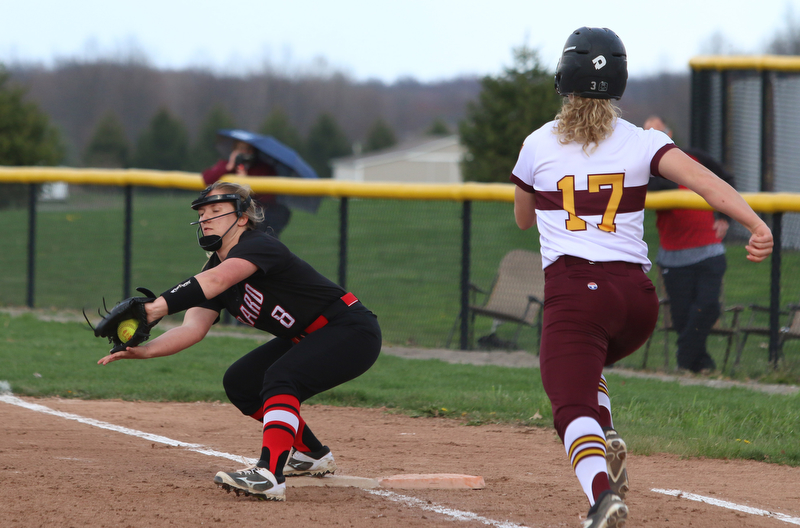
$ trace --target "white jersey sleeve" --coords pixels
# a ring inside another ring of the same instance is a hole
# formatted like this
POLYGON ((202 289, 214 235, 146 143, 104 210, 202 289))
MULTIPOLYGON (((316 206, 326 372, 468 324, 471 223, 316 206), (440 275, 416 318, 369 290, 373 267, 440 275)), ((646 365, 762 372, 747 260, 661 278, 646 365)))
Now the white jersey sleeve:
POLYGON ((535 206, 544 268, 551 264, 562 255, 570 255, 593 261, 622 261, 642 264, 646 272, 651 266, 643 236, 644 205, 648 180, 655 173, 661 156, 674 145, 666 134, 653 130, 646 131, 618 118, 611 135, 594 148, 585 150, 578 143, 561 144, 555 132, 556 121, 545 124, 526 138, 510 179, 522 189, 535 195, 535 206))

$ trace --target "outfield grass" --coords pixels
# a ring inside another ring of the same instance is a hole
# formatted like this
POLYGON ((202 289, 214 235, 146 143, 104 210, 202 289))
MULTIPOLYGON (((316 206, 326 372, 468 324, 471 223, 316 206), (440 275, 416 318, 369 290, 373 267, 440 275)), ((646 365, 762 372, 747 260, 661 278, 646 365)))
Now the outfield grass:
MULTIPOLYGON (((30 314, 15 317, 0 312, 0 380, 8 381, 16 395, 94 399, 115 398, 150 401, 227 401, 220 381, 228 365, 260 343, 256 339, 211 336, 192 348, 174 356, 144 361, 121 361, 100 367, 95 362, 108 351, 108 343, 94 337, 84 324, 40 321, 30 314)), ((800 466, 800 395, 769 395, 744 389, 720 389, 618 376, 612 372, 607 375, 614 405, 615 425, 624 432, 633 453, 644 454, 663 452, 686 456, 751 459, 800 466)), ((361 377, 313 398, 307 403, 386 408, 416 416, 434 416, 458 419, 467 424, 512 423, 551 428, 552 414, 537 370, 449 364, 436 360, 407 360, 382 354, 375 366, 361 377)))
MULTIPOLYGON (((379 316, 386 344, 443 348, 460 308, 461 203, 387 200, 350 200, 347 287, 379 316)), ((93 314, 105 298, 111 305, 122 297, 123 224, 123 202, 121 189, 99 189, 72 186, 68 203, 41 204, 37 218, 36 307, 63 309, 82 309, 93 314)), ((194 228, 188 225, 197 214, 188 207, 195 192, 134 190, 132 287, 145 286, 158 293, 200 270, 206 255, 197 247, 194 228)), ((524 233, 515 226, 511 204, 473 202, 471 281, 487 290, 506 251, 518 248, 538 250, 538 237, 534 229, 524 233)), ((281 238, 293 251, 331 279, 338 280, 339 244, 339 200, 324 199, 317 215, 296 211, 281 238)), ((0 254, 0 305, 21 306, 26 304, 27 214, 26 210, 1 210, 3 250, 0 254)), ((728 244, 727 304, 769 304, 770 261, 756 265, 746 260, 742 241, 728 244)), ((797 383, 800 379, 800 341, 786 345, 786 359, 776 372, 769 366, 765 339, 754 335, 748 341, 737 378, 797 383)), ((800 281, 795 270, 800 269, 800 252, 784 250, 781 305, 800 300, 800 281)), ((655 336, 647 368, 660 368, 663 363, 661 334, 655 336)), ((530 328, 521 332, 519 346, 534 353, 538 351, 538 335, 530 328)), ((658 242, 652 211, 646 214, 645 237, 654 255, 658 242)), ((724 342, 712 336, 708 347, 721 367, 724 342)), ((474 336, 479 337, 491 331, 491 319, 477 318, 474 336)), ((624 366, 642 368, 643 350, 624 360, 624 366)), ((509 338, 514 330, 509 324, 500 327, 501 337, 509 338)), ((670 368, 674 367, 675 333, 671 340, 670 368)))

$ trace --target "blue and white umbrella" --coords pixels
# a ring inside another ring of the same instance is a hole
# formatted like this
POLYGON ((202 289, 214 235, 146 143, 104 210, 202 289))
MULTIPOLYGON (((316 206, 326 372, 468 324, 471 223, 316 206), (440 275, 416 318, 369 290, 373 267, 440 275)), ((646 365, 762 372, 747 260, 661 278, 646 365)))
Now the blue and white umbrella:
MULTIPOLYGON (((230 155, 237 141, 242 141, 252 146, 258 154, 260 160, 274 167, 279 176, 310 178, 316 179, 318 176, 312 167, 293 149, 287 146, 271 136, 256 134, 248 131, 237 129, 222 129, 217 131, 217 148, 221 155, 226 158, 230 155)), ((298 209, 316 213, 322 197, 306 196, 278 195, 277 201, 293 209, 298 209)))

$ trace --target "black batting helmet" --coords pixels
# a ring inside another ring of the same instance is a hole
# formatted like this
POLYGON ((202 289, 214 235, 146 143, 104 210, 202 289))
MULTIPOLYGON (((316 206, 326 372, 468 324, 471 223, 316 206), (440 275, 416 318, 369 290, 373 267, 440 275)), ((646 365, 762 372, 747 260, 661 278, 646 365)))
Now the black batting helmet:
POLYGON ((559 95, 566 96, 573 94, 586 98, 603 99, 620 99, 625 90, 628 76, 626 50, 620 38, 612 31, 606 28, 595 28, 583 27, 574 31, 566 41, 555 75, 555 88, 559 95))

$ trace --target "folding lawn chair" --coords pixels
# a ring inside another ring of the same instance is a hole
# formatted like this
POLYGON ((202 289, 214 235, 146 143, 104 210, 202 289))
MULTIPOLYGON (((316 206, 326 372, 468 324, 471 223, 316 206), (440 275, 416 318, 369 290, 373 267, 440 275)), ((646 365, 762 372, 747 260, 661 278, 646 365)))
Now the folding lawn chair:
MULTIPOLYGON (((509 322, 517 325, 513 340, 502 343, 505 348, 516 348, 521 329, 526 326, 536 328, 541 336, 541 313, 544 297, 544 272, 542 268, 541 255, 536 252, 517 249, 509 252, 503 257, 491 288, 488 292, 470 283, 473 300, 468 307, 468 314, 470 325, 470 343, 472 339, 472 330, 476 316, 490 317, 497 322, 509 322), (482 304, 475 302, 478 293, 485 297, 482 304)), ((446 347, 449 347, 456 329, 463 314, 459 313, 449 334, 446 347)))

